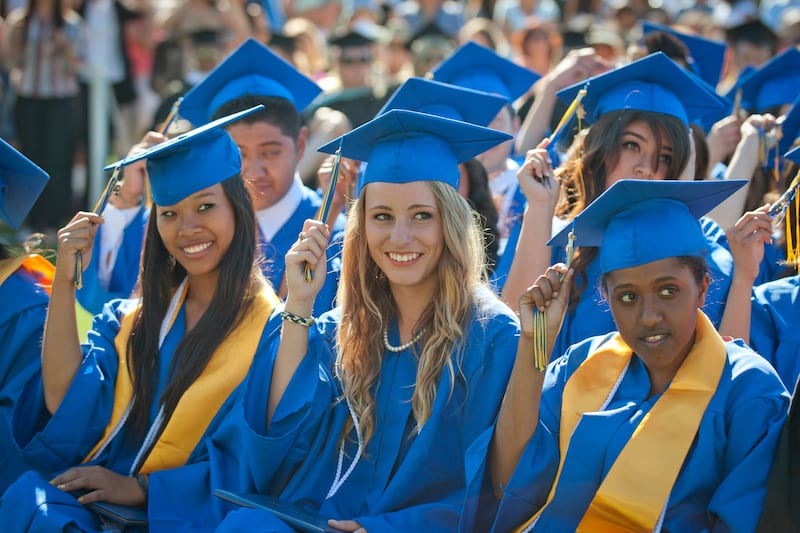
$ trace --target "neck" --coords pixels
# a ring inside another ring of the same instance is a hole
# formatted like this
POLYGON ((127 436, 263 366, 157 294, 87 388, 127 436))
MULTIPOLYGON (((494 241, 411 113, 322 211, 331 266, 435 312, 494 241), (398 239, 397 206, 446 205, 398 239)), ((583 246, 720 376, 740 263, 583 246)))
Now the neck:
POLYGON ((410 339, 415 333, 418 328, 420 319, 425 310, 429 305, 432 299, 432 296, 426 298, 419 293, 419 289, 414 290, 401 287, 392 287, 392 293, 397 309, 398 328, 401 341, 404 342, 410 339))

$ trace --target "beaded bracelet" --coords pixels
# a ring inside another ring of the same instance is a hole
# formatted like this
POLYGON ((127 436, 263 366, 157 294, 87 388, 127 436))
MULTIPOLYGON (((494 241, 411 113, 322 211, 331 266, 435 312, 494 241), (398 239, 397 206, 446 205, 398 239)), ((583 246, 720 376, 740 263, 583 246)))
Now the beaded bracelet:
POLYGON ((313 317, 305 317, 286 311, 282 311, 280 314, 281 319, 306 327, 311 327, 315 321, 313 317))

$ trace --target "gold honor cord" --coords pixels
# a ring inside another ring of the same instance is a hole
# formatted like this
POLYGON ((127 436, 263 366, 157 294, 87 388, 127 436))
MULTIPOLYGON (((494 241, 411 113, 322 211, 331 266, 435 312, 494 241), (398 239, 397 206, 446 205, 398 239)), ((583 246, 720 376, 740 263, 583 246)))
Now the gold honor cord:
MULTIPOLYGON (((334 161, 331 170, 331 174, 321 204, 315 217, 315 219, 324 223, 326 222, 328 216, 338 180, 341 158, 341 138, 340 143, 335 153, 334 161)), ((310 283, 313 279, 313 271, 309 263, 306 263, 304 269, 305 280, 310 283)))
MULTIPOLYGON (((547 330, 546 311, 540 311, 537 309, 534 314, 534 352, 533 356, 534 366, 539 372, 544 373, 549 362, 549 354, 547 348, 547 330)), ((566 269, 570 268, 574 252, 574 244, 575 236, 573 230, 568 233, 568 242, 566 248, 566 269)), ((562 281, 564 276, 561 276, 562 281)))
MULTIPOLYGON (((99 215, 102 215, 111 194, 118 194, 119 191, 118 182, 119 175, 122 167, 118 164, 114 169, 112 174, 100 198, 94 208, 93 212, 99 215)), ((82 288, 82 272, 83 268, 81 251, 77 251, 76 256, 75 284, 77 290, 82 288)))

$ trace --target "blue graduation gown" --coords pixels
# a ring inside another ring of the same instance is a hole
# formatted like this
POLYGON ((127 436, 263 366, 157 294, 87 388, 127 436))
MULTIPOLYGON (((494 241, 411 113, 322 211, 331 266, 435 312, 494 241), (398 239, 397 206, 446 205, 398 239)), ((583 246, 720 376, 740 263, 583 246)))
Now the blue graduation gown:
MULTIPOLYGON (((314 218, 321 203, 321 198, 316 192, 305 186, 302 189, 303 196, 299 205, 287 222, 277 231, 271 240, 267 241, 259 228, 259 249, 263 255, 262 270, 277 293, 285 272, 285 255, 297 240, 298 235, 302 230, 305 220, 314 218)), ((328 264, 328 268, 325 282, 316 299, 313 312, 314 316, 318 316, 332 308, 335 297, 341 270, 341 249, 343 241, 344 216, 339 216, 331 230, 332 236, 326 253, 328 264)))
POLYGON ((754 288, 751 304, 752 314, 750 336, 750 345, 774 367, 788 389, 793 388, 800 374, 800 277, 795 275, 763 284, 754 288))
POLYGON ((26 381, 39 370, 41 362, 41 343, 49 298, 48 293, 25 270, 17 270, 0 285, 0 337, 0 427, 0 492, 13 482, 25 469, 11 437, 11 423, 12 407, 26 381))
MULTIPOLYGON (((375 431, 352 473, 333 497, 325 499, 336 473, 340 432, 349 415, 346 402, 336 402, 327 413, 328 420, 323 431, 298 424, 293 430, 316 434, 308 453, 309 461, 298 461, 297 469, 282 490, 268 484, 270 494, 320 512, 321 517, 356 520, 369 531, 454 531, 463 501, 464 475, 464 453, 468 445, 495 420, 515 356, 519 323, 509 309, 486 291, 465 332, 463 355, 453 357, 457 376, 453 382, 445 369, 439 384, 431 416, 417 435, 410 401, 416 379, 416 360, 409 351, 400 353, 384 352, 379 378, 373 390, 376 401, 375 431)), ((332 362, 335 330, 340 320, 338 308, 320 318, 318 336, 310 348, 315 360, 320 361, 319 380, 342 386, 333 375, 332 362)), ((229 514, 219 531, 291 531, 266 511, 244 509, 229 514)), ((253 438, 248 453, 263 459, 252 464, 249 469, 261 481, 259 471, 273 456, 268 442, 253 438)), ((353 431, 346 442, 342 473, 350 467, 358 449, 353 431)), ((399 344, 396 325, 390 328, 390 343, 399 344)), ((294 380, 292 385, 312 389, 312 385, 294 380)), ((296 398, 303 395, 303 391, 290 391, 296 398)))
MULTIPOLYGON (((738 341, 726 343, 728 357, 717 388, 703 416, 696 436, 670 494, 663 524, 663 531, 753 531, 760 516, 765 497, 767 476, 788 406, 788 394, 775 373, 766 362, 738 341)), ((543 388, 538 428, 524 450, 500 501, 496 500, 487 481, 489 477, 485 462, 494 428, 487 430, 469 449, 467 459, 467 496, 461 526, 462 531, 508 531, 526 521, 545 503, 559 464, 559 437, 562 396, 566 382, 586 357, 612 336, 591 338, 575 346, 548 367, 543 388)), ((535 531, 574 531, 605 476, 642 418, 649 412, 659 397, 648 398, 650 382, 646 369, 638 357, 633 357, 629 368, 607 409, 602 412, 584 413, 573 433, 556 495, 537 523, 535 531)))
MULTIPOLYGON (((149 214, 149 208, 142 206, 130 223, 124 229, 122 242, 112 272, 107 290, 100 287, 98 276, 98 268, 101 258, 94 255, 82 275, 82 288, 76 292, 77 299, 81 306, 93 315, 101 313, 105 303, 118 298, 125 299, 130 297, 139 275, 141 253, 143 244, 145 231, 149 214)), ((101 234, 104 230, 102 223, 98 228, 94 243, 101 243, 101 234)))
MULTIPOLYGON (((106 305, 102 314, 96 317, 87 344, 83 346, 84 359, 58 410, 51 417, 45 407, 40 374, 29 381, 14 409, 12 430, 15 442, 28 468, 36 472, 24 476, 8 489, 0 502, 0 524, 10 524, 20 516, 58 528, 70 520, 78 520, 83 530, 92 531, 99 529, 99 521, 90 527, 82 521, 86 510, 73 498, 66 498, 46 481, 56 474, 82 462, 102 436, 111 416, 118 365, 118 358, 114 343, 123 316, 137 304, 135 300, 115 300, 106 305), (50 516, 41 500, 51 497, 62 504, 61 512, 50 516), (34 502, 30 497, 34 490, 42 496, 34 502), (21 506, 24 501, 37 504, 27 508, 21 506)), ((127 476, 141 443, 132 441, 128 431, 124 427, 99 456, 88 464, 98 464, 127 476)), ((164 384, 172 356, 185 331, 185 316, 182 308, 161 347, 160 384, 150 414, 151 422, 159 411, 156 403, 164 384)), ((241 383, 228 397, 212 420, 186 464, 203 460, 206 456, 204 440, 218 429, 241 395, 244 387, 241 383)), ((280 329, 280 316, 274 311, 264 328, 253 362, 274 353, 269 350, 270 342, 276 338, 280 329)))

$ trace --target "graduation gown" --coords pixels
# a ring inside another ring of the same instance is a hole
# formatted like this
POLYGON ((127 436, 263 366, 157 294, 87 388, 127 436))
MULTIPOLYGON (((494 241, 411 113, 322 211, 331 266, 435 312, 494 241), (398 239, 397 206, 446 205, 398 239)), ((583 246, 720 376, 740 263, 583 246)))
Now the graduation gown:
POLYGON ((763 284, 754 288, 751 300, 751 318, 750 345, 774 367, 786 386, 791 390, 800 375, 800 276, 796 275, 763 284))
POLYGON ((22 258, 14 258, 0 262, 13 270, 0 284, 0 353, 0 492, 4 489, 24 471, 21 460, 16 451, 11 434, 11 420, 12 406, 26 381, 39 370, 41 362, 41 343, 49 298, 49 287, 52 281, 53 267, 39 256, 32 262, 22 258), (14 268, 21 260, 25 263, 14 268))
MULTIPOLYGON (((100 522, 76 500, 47 483, 55 474, 82 463, 102 437, 111 418, 114 405, 115 389, 119 368, 115 340, 120 329, 123 316, 134 310, 137 300, 115 300, 106 305, 102 314, 96 317, 87 344, 83 346, 84 359, 58 410, 51 416, 45 407, 40 374, 29 381, 14 408, 12 429, 15 443, 28 468, 34 471, 25 474, 7 490, 0 502, 0 521, 8 531, 27 530, 26 524, 35 524, 45 530, 62 527, 71 522, 76 523, 81 531, 99 531, 100 522), (46 503, 51 501, 59 512, 48 512, 46 503)), ((125 425, 121 430, 95 458, 83 464, 98 464, 127 476, 143 440, 133 439, 125 425)), ((150 423, 158 415, 157 399, 163 390, 172 356, 185 331, 185 306, 182 305, 161 347, 159 389, 150 410, 150 423)), ((187 465, 202 460, 206 455, 203 441, 217 430, 242 393, 244 387, 240 384, 233 389, 209 423, 188 459, 187 465)), ((280 327, 280 316, 274 311, 264 327, 252 363, 272 353, 268 348, 272 339, 277 337, 280 327)))
MULTIPOLYGON (((727 355, 718 386, 702 416, 696 435, 670 493, 663 521, 662 531, 754 531, 764 502, 767 473, 788 408, 788 395, 772 368, 741 342, 725 342, 727 355)), ((466 460, 468 486, 461 531, 510 531, 531 517, 545 502, 555 478, 560 458, 559 444, 562 398, 566 382, 586 358, 614 334, 586 340, 575 346, 548 367, 543 387, 539 425, 524 450, 499 502, 490 487, 486 461, 494 428, 483 433, 470 449, 466 460)), ((583 413, 572 435, 555 497, 540 517, 534 531, 574 531, 602 481, 643 417, 650 411, 661 394, 648 399, 650 382, 644 363, 634 355, 619 387, 604 411, 583 413)), ((655 461, 659 450, 653 450, 655 461)))
MULTIPOLYGON (((309 448, 298 450, 297 467, 282 489, 258 471, 269 467, 273 455, 269 440, 252 433, 247 455, 260 459, 250 465, 249 470, 259 483, 264 483, 268 493, 318 512, 321 517, 356 520, 369 531, 454 531, 463 499, 464 477, 464 453, 469 443, 494 421, 515 357, 519 323, 509 309, 486 291, 482 295, 465 332, 463 354, 454 354, 455 380, 445 370, 440 380, 431 416, 417 434, 410 402, 416 380, 417 362, 411 351, 396 353, 385 351, 379 377, 372 390, 376 401, 374 434, 350 473, 331 497, 326 498, 336 478, 340 432, 349 415, 346 402, 336 402, 317 425, 309 428, 300 423, 291 431, 315 434, 309 448), (299 460, 305 453, 314 460, 299 460)), ((334 384, 334 396, 324 399, 327 405, 341 393, 341 385, 334 375, 332 366, 335 330, 340 320, 339 308, 321 317, 309 354, 320 363, 317 382, 334 384)), ((268 512, 262 510, 242 509, 228 515, 219 531, 292 531, 268 512)), ((354 431, 345 442, 341 473, 348 471, 358 453, 354 431)), ((313 401, 313 384, 294 380, 287 393, 298 399, 305 395, 307 405, 313 401), (302 387, 304 391, 293 391, 291 387, 302 387)), ((397 324, 391 324, 389 332, 389 343, 399 344, 397 324)))
MULTIPOLYGON (((271 240, 266 240, 259 227, 259 249, 263 255, 262 270, 265 275, 277 292, 280 286, 285 273, 285 255, 297 240, 298 234, 302 231, 305 220, 315 218, 321 202, 320 196, 313 190, 304 186, 302 190, 303 196, 299 205, 287 222, 277 231, 271 240)), ((328 264, 328 269, 325 282, 316 299, 313 315, 318 316, 332 308, 335 297, 341 270, 341 248, 343 240, 344 217, 340 216, 331 230, 332 236, 326 253, 328 264)))
MULTIPOLYGON (((118 298, 126 299, 130 297, 139 275, 140 260, 149 210, 143 205, 129 224, 124 228, 122 242, 112 272, 107 290, 100 287, 98 276, 98 269, 101 259, 95 255, 87 266, 82 275, 82 288, 76 292, 77 299, 81 306, 93 315, 101 313, 105 303, 118 298)), ((101 243, 101 234, 105 228, 100 223, 94 243, 101 243)))

